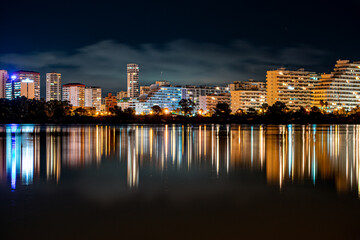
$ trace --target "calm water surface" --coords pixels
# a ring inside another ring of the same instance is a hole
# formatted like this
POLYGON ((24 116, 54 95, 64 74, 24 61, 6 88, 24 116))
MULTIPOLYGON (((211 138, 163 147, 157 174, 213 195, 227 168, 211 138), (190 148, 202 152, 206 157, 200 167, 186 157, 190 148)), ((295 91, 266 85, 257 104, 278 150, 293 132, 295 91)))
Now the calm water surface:
POLYGON ((360 125, 218 125, 110 125, 59 126, 13 125, 0 126, 0 194, 2 233, 3 238, 65 239, 117 237, 122 238, 178 239, 247 238, 320 238, 324 237, 338 239, 351 238, 356 239, 360 215, 360 125))

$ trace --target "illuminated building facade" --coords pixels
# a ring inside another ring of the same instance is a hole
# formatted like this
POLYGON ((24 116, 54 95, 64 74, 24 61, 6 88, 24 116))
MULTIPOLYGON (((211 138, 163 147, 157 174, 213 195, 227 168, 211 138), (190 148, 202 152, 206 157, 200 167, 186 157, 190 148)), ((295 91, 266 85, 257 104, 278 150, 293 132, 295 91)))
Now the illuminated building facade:
POLYGON ((61 74, 59 73, 52 72, 50 73, 46 73, 46 101, 50 101, 54 100, 61 101, 62 96, 61 95, 61 74))
POLYGON ((130 107, 129 98, 123 98, 119 100, 118 101, 117 106, 121 108, 122 110, 126 109, 130 107))
POLYGON ((139 68, 138 64, 130 63, 132 64, 127 64, 127 94, 129 98, 135 98, 139 97, 139 68))
POLYGON ((117 107, 117 101, 116 96, 114 96, 110 93, 109 92, 107 97, 105 97, 105 108, 108 113, 110 110, 115 108, 116 105, 117 107))
POLYGON ((266 91, 266 83, 261 81, 255 81, 251 79, 247 81, 235 81, 232 83, 228 85, 229 91, 246 90, 261 89, 265 89, 266 91))
POLYGON ((5 89, 6 83, 9 77, 8 72, 5 70, 0 70, 0 99, 3 98, 5 98, 5 89))
POLYGON ((11 100, 21 96, 21 82, 17 77, 16 75, 12 75, 6 82, 5 87, 5 98, 11 100))
POLYGON ((101 105, 102 91, 100 87, 89 86, 91 87, 85 87, 85 107, 95 107, 96 109, 96 111, 101 111, 101 105))
POLYGON ((284 102, 289 109, 294 110, 298 109, 299 107, 310 108, 312 105, 314 94, 314 88, 318 81, 319 76, 317 73, 305 71, 304 69, 300 69, 295 71, 284 69, 286 68, 279 68, 281 69, 267 71, 266 81, 267 79, 267 104, 272 105, 278 101, 284 102))
POLYGON ((259 110, 262 104, 266 103, 266 86, 264 82, 259 82, 250 81, 246 82, 235 82, 228 87, 233 90, 231 90, 231 107, 233 114, 240 109, 246 111, 250 109, 259 110))
POLYGON ((140 95, 148 94, 150 91, 150 86, 140 86, 140 95))
POLYGON ((217 104, 220 103, 227 103, 230 107, 231 103, 230 93, 224 93, 222 94, 213 94, 205 96, 200 96, 199 99, 199 109, 200 109, 207 112, 211 112, 215 109, 217 104))
POLYGON ((22 80, 26 80, 28 79, 34 81, 35 100, 40 100, 40 73, 32 71, 25 71, 21 70, 21 71, 14 72, 13 75, 15 75, 17 80, 18 79, 21 83, 22 80))
POLYGON ((78 83, 71 83, 63 85, 62 92, 62 99, 63 101, 67 101, 74 107, 84 107, 85 105, 85 85, 78 83))
POLYGON ((127 97, 127 91, 119 91, 121 92, 117 92, 116 98, 118 99, 116 100, 120 100, 127 97))
POLYGON ((151 86, 151 90, 148 95, 147 99, 144 103, 143 107, 144 109, 145 114, 146 113, 150 112, 151 108, 152 107, 156 105, 163 109, 166 108, 170 111, 180 108, 179 104, 180 100, 184 98, 183 92, 181 87, 174 87, 164 86, 160 87, 156 84, 151 86))
POLYGON ((320 107, 325 107, 320 105, 321 99, 326 105, 326 109, 329 111, 337 110, 342 108, 349 111, 359 105, 360 105, 360 62, 351 62, 348 60, 338 60, 335 65, 334 71, 330 74, 326 74, 322 75, 318 85, 315 88, 314 98, 313 105, 320 107))
POLYGON ((27 80, 22 80, 20 84, 20 96, 23 96, 29 99, 34 99, 35 97, 35 89, 34 82, 33 80, 25 79, 27 80))
POLYGON ((159 81, 157 81, 154 83, 160 86, 170 86, 170 82, 169 81, 161 80, 159 81))
POLYGON ((220 94, 226 93, 230 93, 229 88, 230 87, 224 87, 216 86, 218 87, 208 86, 196 86, 186 85, 188 86, 184 86, 183 88, 185 92, 185 96, 184 98, 192 100, 195 104, 199 105, 199 97, 201 96, 205 96, 213 94, 219 95, 220 94))

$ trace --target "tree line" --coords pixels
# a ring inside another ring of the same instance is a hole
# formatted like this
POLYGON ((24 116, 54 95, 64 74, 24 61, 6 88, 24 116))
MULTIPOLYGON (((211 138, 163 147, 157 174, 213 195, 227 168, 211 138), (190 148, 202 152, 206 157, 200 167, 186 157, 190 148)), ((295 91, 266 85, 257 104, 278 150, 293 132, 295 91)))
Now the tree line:
POLYGON ((144 115, 136 115, 135 110, 131 108, 123 109, 117 106, 110 109, 110 114, 104 115, 96 115, 83 108, 74 108, 66 101, 49 101, 29 99, 21 97, 12 100, 4 99, 0 99, 0 123, 37 123, 41 124, 48 123, 145 123, 242 123, 276 124, 297 123, 360 123, 360 107, 357 107, 348 112, 342 109, 329 113, 327 111, 327 104, 323 102, 320 108, 314 106, 310 109, 306 109, 302 107, 296 110, 290 110, 285 103, 279 101, 270 106, 266 103, 262 105, 260 109, 247 109, 247 111, 239 109, 233 114, 229 104, 221 102, 217 104, 215 108, 206 113, 200 109, 198 111, 196 104, 189 99, 182 99, 179 103, 179 108, 171 112, 167 109, 163 109, 158 106, 152 106, 150 114, 144 115))

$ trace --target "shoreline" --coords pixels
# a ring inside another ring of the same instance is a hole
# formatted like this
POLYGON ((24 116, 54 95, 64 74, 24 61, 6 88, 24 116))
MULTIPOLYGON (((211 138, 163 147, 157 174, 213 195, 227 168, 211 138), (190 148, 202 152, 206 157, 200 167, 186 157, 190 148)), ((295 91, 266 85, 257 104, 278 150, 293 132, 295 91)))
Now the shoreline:
POLYGON ((178 124, 190 124, 194 125, 211 124, 227 124, 250 125, 279 125, 298 124, 302 125, 321 124, 360 124, 360 119, 348 117, 334 117, 330 118, 326 117, 314 119, 278 119, 271 117, 266 117, 268 116, 250 118, 234 116, 230 116, 226 118, 212 117, 185 117, 179 116, 175 117, 167 116, 168 117, 139 116, 128 118, 120 118, 115 116, 99 117, 88 117, 85 116, 81 117, 71 117, 57 121, 50 120, 46 119, 45 121, 27 121, 23 119, 19 121, 0 121, 0 124, 25 124, 48 125, 78 125, 82 124, 93 125, 119 125, 126 124, 155 125, 178 124))

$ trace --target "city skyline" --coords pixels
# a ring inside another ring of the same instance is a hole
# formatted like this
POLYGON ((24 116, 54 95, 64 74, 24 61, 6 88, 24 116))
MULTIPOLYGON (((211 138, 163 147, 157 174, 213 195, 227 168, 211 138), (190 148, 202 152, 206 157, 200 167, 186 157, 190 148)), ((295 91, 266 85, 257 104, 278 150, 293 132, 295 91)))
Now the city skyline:
MULTIPOLYGON (((298 68, 284 67, 276 67, 265 69, 263 75, 262 80, 257 79, 252 77, 245 79, 236 80, 227 82, 220 82, 222 81, 212 82, 194 83, 188 84, 187 82, 183 82, 179 83, 175 81, 167 79, 163 79, 162 81, 173 83, 170 85, 177 86, 227 86, 235 82, 253 81, 266 83, 268 71, 277 71, 282 69, 288 71, 296 72, 297 71, 303 71, 310 72, 314 74, 317 74, 320 79, 321 76, 325 77, 333 72, 334 62, 329 68, 328 72, 319 72, 313 71, 311 65, 307 68, 300 66, 298 68)), ((128 92, 128 84, 129 80, 128 77, 129 71, 126 66, 131 65, 137 66, 138 70, 143 67, 136 63, 126 63, 123 74, 125 78, 121 82, 121 88, 117 88, 116 85, 107 90, 108 88, 100 86, 104 91, 102 92, 106 93, 110 92, 114 94, 123 91, 128 92)), ((71 83, 78 83, 78 82, 87 86, 93 86, 100 85, 99 83, 100 81, 93 84, 87 84, 86 81, 77 81, 67 80, 62 78, 63 74, 64 73, 51 71, 52 72, 41 73, 40 75, 40 79, 44 79, 40 83, 41 89, 48 89, 46 83, 49 75, 54 74, 60 74, 60 86, 71 83)), ((139 89, 139 96, 141 91, 140 87, 147 87, 155 83, 160 80, 163 75, 163 71, 159 73, 159 78, 152 81, 148 79, 142 79, 142 77, 139 77, 139 72, 137 72, 137 82, 139 89)), ((0 71, 4 79, 5 74, 10 80, 10 76, 16 75, 20 72, 29 73, 40 74, 38 72, 31 70, 15 70, 13 71, 0 67, 0 71)), ((41 98, 47 99, 46 94, 49 90, 41 90, 41 98)), ((348 61, 358 63, 358 60, 349 60, 341 58, 333 62, 342 61, 348 61)), ((145 65, 144 67, 146 69, 148 68, 145 65)))
POLYGON ((198 239, 352 239, 356 237, 360 210, 360 70, 359 19, 360 0, 333 1, 243 0, 196 0, 78 1, 8 0, 2 2, 0 18, 0 207, 3 229, 1 239, 198 239))
POLYGON ((359 22, 355 10, 359 8, 359 2, 346 0, 344 4, 323 4, 315 2, 305 1, 293 7, 284 1, 277 1, 256 3, 227 1, 220 5, 210 1, 197 1, 190 6, 183 2, 171 4, 161 1, 152 4, 141 0, 137 2, 141 16, 129 24, 128 19, 132 19, 132 3, 102 3, 90 1, 85 4, 63 1, 61 7, 53 3, 27 2, 14 4, 8 1, 2 6, 5 10, 1 16, 0 26, 7 35, 0 39, 0 68, 7 69, 11 72, 18 69, 32 69, 42 74, 53 71, 62 73, 64 80, 71 82, 82 82, 87 85, 98 85, 98 81, 102 82, 104 91, 107 92, 114 88, 118 91, 126 89, 126 75, 122 66, 130 62, 135 62, 142 66, 141 77, 145 85, 160 79, 162 71, 165 80, 169 80, 175 84, 216 83, 228 84, 234 81, 252 79, 265 82, 264 72, 269 69, 284 67, 297 69, 301 67, 319 73, 330 72, 332 63, 339 59, 358 59, 357 53, 360 49, 356 41, 358 33, 353 31, 350 22, 355 24, 359 22), (66 12, 67 18, 56 17, 61 12, 66 12), (16 17, 10 12, 13 7, 17 9, 16 17), (303 18, 304 14, 310 14, 317 17, 303 18), (101 21, 95 20, 90 16, 98 16, 101 21), (54 13, 48 9, 57 9, 59 13, 54 13), (187 11, 187 17, 182 16, 187 11), (28 12, 29 7, 34 10, 28 12), (72 40, 68 42, 68 35, 72 40))
MULTIPOLYGON (((281 68, 266 71, 266 82, 250 80, 246 81, 235 81, 225 87, 220 86, 182 85, 174 85, 167 81, 157 81, 151 85, 140 85, 139 76, 140 69, 138 64, 132 63, 127 63, 127 91, 121 91, 116 94, 108 93, 108 97, 102 98, 102 87, 87 86, 81 83, 68 83, 61 86, 61 73, 46 73, 46 101, 56 99, 49 99, 50 94, 57 96, 61 94, 63 98, 55 100, 69 101, 73 107, 81 107, 94 108, 91 114, 108 113, 117 106, 122 109, 133 108, 137 114, 152 114, 152 107, 156 105, 167 111, 178 112, 180 100, 188 99, 194 102, 195 106, 194 112, 198 111, 202 114, 212 114, 218 102, 228 104, 233 114, 240 114, 244 112, 264 111, 263 103, 272 106, 279 101, 284 103, 291 111, 296 111, 300 108, 310 111, 313 106, 327 112, 342 110, 349 111, 360 106, 359 94, 360 76, 359 72, 360 61, 338 60, 332 72, 325 74, 307 71, 302 68, 295 70, 281 68)), ((20 96, 24 96, 30 99, 34 98, 38 100, 36 94, 41 91, 35 87, 36 82, 40 83, 40 74, 32 71, 17 71, 10 75, 6 70, 1 70, 2 82, 7 76, 6 89, 0 88, 0 92, 5 90, 7 100, 20 96)))

